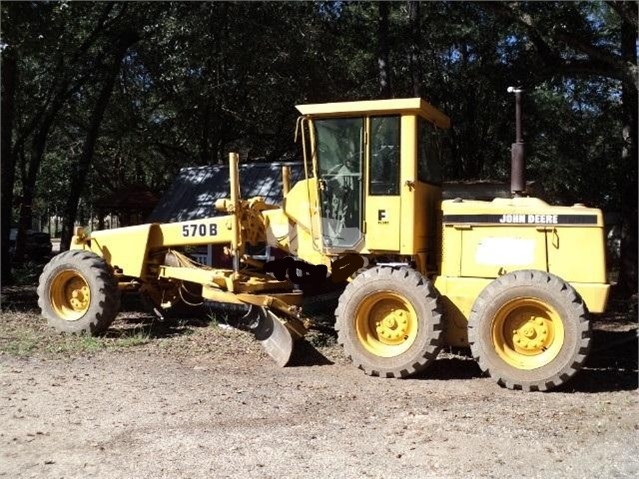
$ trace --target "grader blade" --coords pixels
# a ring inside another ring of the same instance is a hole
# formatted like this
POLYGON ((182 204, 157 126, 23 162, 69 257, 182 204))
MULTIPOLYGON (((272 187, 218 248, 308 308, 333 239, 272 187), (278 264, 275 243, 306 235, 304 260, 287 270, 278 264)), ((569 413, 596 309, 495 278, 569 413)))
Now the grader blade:
POLYGON ((205 301, 210 311, 218 311, 231 314, 227 318, 228 324, 241 330, 252 333, 256 340, 259 341, 269 356, 281 367, 287 366, 291 359, 296 340, 303 337, 307 331, 302 321, 294 317, 280 318, 276 314, 266 307, 253 304, 222 303, 215 301, 205 301))
POLYGON ((278 366, 283 367, 289 363, 293 352, 294 340, 290 330, 286 326, 277 316, 270 311, 262 308, 254 326, 251 327, 251 331, 267 353, 274 360, 278 366))

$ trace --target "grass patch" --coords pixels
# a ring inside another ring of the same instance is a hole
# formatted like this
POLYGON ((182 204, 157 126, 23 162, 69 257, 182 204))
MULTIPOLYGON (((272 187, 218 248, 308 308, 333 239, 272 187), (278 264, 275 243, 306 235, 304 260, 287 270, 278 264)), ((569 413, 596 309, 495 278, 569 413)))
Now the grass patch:
POLYGON ((221 326, 224 328, 229 326, 229 318, 228 314, 220 313, 210 313, 205 317, 207 317, 209 326, 213 328, 218 328, 221 326))
POLYGON ((94 353, 105 350, 121 350, 145 345, 151 341, 151 335, 147 327, 137 327, 129 329, 112 330, 109 335, 95 337, 85 334, 66 334, 58 333, 48 326, 46 321, 36 314, 16 311, 3 311, 0 315, 0 353, 23 357, 32 356, 54 357, 59 356, 74 356, 94 353))
POLYGON ((144 345, 150 342, 151 338, 149 331, 140 330, 136 330, 131 334, 123 335, 122 337, 114 339, 112 346, 118 348, 129 348, 144 345))
POLYGON ((94 353, 105 348, 103 338, 97 338, 85 335, 58 335, 50 342, 44 344, 44 352, 51 354, 75 355, 85 353, 94 353))
POLYGON ((38 342, 36 338, 26 335, 22 335, 12 339, 0 338, 0 351, 11 355, 24 357, 32 355, 34 351, 38 348, 38 342))
POLYGON ((335 334, 330 334, 324 331, 311 330, 304 338, 313 346, 317 348, 328 348, 333 347, 337 345, 337 340, 335 334))
POLYGON ((121 352, 137 348, 178 357, 200 355, 218 356, 252 353, 261 351, 251 334, 224 327, 231 318, 225 313, 207 315, 205 311, 200 310, 172 313, 165 319, 161 320, 142 309, 135 298, 123 296, 123 309, 104 335, 96 337, 79 334, 65 334, 56 332, 40 314, 35 285, 2 287, 2 303, 0 311, 0 355, 47 358, 70 358, 98 353, 121 352))

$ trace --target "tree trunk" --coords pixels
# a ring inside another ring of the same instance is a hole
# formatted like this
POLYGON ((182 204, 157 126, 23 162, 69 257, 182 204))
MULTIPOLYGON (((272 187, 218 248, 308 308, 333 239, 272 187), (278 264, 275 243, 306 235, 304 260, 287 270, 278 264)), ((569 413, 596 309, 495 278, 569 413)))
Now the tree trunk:
POLYGON ((419 49, 421 33, 420 16, 420 2, 415 0, 408 0, 408 11, 410 28, 409 51, 409 64, 411 80, 412 92, 415 97, 421 97, 421 84, 422 80, 421 69, 421 64, 419 60, 419 49))
POLYGON ((1 110, 1 150, 0 154, 1 168, 1 209, 0 213, 1 223, 1 234, 0 281, 4 284, 9 284, 12 280, 10 259, 9 254, 10 232, 12 220, 13 192, 15 177, 15 157, 12 150, 13 130, 15 115, 15 97, 17 73, 17 60, 12 48, 7 48, 3 53, 1 79, 2 87, 1 110))
POLYGON ((15 257, 16 261, 20 262, 24 260, 27 234, 27 230, 31 228, 32 224, 33 212, 32 208, 35 195, 35 187, 38 173, 46 147, 47 138, 54 119, 63 104, 63 100, 61 98, 43 118, 42 121, 36 131, 32 144, 31 153, 26 170, 23 176, 23 193, 20 205, 18 228, 16 240, 15 257))
POLYGON ((379 84, 380 98, 392 98, 392 93, 390 73, 389 50, 389 40, 388 35, 389 25, 389 3, 383 1, 378 3, 378 64, 379 84))
MULTIPOLYGON (((23 194, 20 208, 15 257, 19 261, 24 258, 26 239, 26 230, 31 227, 33 213, 32 208, 35 192, 35 186, 46 147, 48 135, 58 113, 69 97, 78 91, 81 87, 93 74, 91 67, 83 66, 87 52, 97 40, 99 35, 106 27, 106 22, 113 8, 112 4, 106 4, 94 28, 74 52, 63 56, 72 58, 67 64, 59 63, 62 67, 57 70, 48 100, 41 107, 34 116, 27 129, 16 142, 19 148, 14 147, 14 156, 18 149, 22 150, 27 138, 33 134, 32 146, 28 162, 28 169, 24 164, 23 177, 23 194), (78 77, 78 69, 81 73, 78 77)), ((103 54, 99 53, 91 64, 99 66, 103 54)), ((127 7, 123 4, 119 16, 123 15, 127 7)))
POLYGON ((100 126, 114 88, 115 82, 120 71, 122 61, 130 45, 137 41, 138 37, 136 33, 128 33, 122 37, 109 69, 104 74, 103 84, 90 119, 89 125, 80 159, 70 182, 69 193, 65 207, 60 247, 61 251, 65 251, 69 249, 78 210, 79 199, 86 183, 99 133, 100 126))
MULTIPOLYGON (((621 178, 620 191, 622 191, 621 204, 621 218, 622 222, 621 235, 621 259, 618 289, 622 295, 630 295, 637 292, 638 274, 638 258, 637 254, 638 244, 638 230, 637 165, 637 129, 638 125, 637 116, 638 95, 636 86, 630 80, 622 83, 622 104, 624 117, 623 134, 624 145, 621 157, 623 174, 621 178)), ((622 25, 622 56, 626 64, 637 65, 637 53, 636 49, 637 31, 630 22, 624 21, 622 25)))

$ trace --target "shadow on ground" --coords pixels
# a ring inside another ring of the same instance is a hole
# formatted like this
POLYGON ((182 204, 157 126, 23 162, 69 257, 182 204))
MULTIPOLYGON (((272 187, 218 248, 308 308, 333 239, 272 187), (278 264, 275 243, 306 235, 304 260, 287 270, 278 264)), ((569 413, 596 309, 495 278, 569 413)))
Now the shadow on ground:
MULTIPOLYGON (((638 372, 638 360, 637 356, 638 348, 637 330, 633 329, 629 331, 609 331, 594 329, 593 334, 591 352, 583 368, 566 384, 554 390, 556 392, 578 392, 591 393, 634 390, 639 387, 638 372)), ((425 371, 417 375, 415 379, 437 380, 460 379, 472 379, 482 377, 482 373, 476 362, 470 356, 470 350, 454 350, 455 357, 449 357, 444 353, 425 371)))
POLYGON ((335 364, 332 361, 322 354, 322 352, 307 341, 303 339, 296 342, 288 367, 293 367, 324 366, 335 364))
MULTIPOLYGON (((166 338, 192 334, 196 328, 202 328, 210 326, 213 321, 222 324, 232 324, 234 316, 226 312, 222 315, 217 311, 211 310, 205 306, 193 307, 180 306, 168 312, 162 312, 166 316, 162 319, 155 314, 144 311, 144 307, 137 295, 124 295, 122 302, 122 312, 118 318, 117 324, 105 333, 105 337, 120 338, 143 334, 153 339, 166 338)), ((288 366, 295 367, 330 365, 334 363, 325 356, 306 339, 300 339, 296 343, 288 366)), ((314 334, 307 335, 317 341, 317 330, 314 334)))
POLYGON ((634 390, 639 387, 638 372, 638 346, 637 329, 629 331, 611 331, 593 330, 592 350, 583 368, 570 382, 555 391, 559 392, 567 392, 571 391, 591 393, 634 390))
POLYGON ((181 306, 173 308, 169 311, 163 311, 161 317, 146 308, 137 294, 123 294, 121 301, 121 311, 112 327, 103 336, 111 338, 119 338, 143 334, 152 339, 167 338, 192 334, 196 328, 202 328, 210 326, 212 319, 205 307, 192 306, 181 306))
POLYGON ((482 373, 476 362, 471 358, 469 350, 454 350, 455 357, 446 357, 450 355, 445 352, 439 356, 437 360, 425 371, 415 376, 416 379, 433 380, 462 380, 478 378, 482 376, 482 373))
MULTIPOLYGON (((639 388, 638 359, 637 318, 617 308, 593 322, 593 336, 591 352, 582 370, 569 382, 555 391, 559 392, 582 392, 591 393, 633 390, 639 388)), ((212 317, 211 312, 203 307, 176 308, 161 319, 152 313, 145 310, 137 295, 125 294, 122 299, 122 311, 114 324, 104 335, 108 338, 124 338, 142 335, 151 339, 167 338, 192 334, 196 328, 203 328, 220 319, 212 317)), ((449 354, 442 354, 427 371, 416 376, 417 379, 440 380, 477 378, 482 376, 480 369, 472 359, 468 350, 456 350, 449 354)), ((18 312, 39 315, 36 286, 11 286, 2 288, 2 299, 1 306, 3 312, 18 312)), ((291 363, 292 366, 308 366, 333 364, 321 352, 306 341, 298 341, 291 363)))
POLYGON ((37 293, 36 286, 32 286, 3 286, 1 290, 1 296, 0 307, 3 312, 16 312, 40 314, 40 310, 37 303, 37 293))

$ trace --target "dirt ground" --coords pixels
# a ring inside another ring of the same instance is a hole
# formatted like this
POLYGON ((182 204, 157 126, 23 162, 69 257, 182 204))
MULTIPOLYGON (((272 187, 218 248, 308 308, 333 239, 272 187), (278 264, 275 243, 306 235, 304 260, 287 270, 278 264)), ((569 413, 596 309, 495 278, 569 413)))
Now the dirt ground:
POLYGON ((486 477, 639 477, 639 410, 637 406, 637 332, 636 311, 596 318, 594 322, 594 347, 586 367, 563 389, 548 393, 525 393, 503 389, 482 374, 465 352, 443 352, 432 368, 417 378, 401 381, 369 377, 349 364, 331 335, 315 333, 310 339, 318 349, 301 346, 295 366, 281 369, 274 365, 250 336, 204 317, 186 317, 160 322, 140 311, 133 300, 103 338, 61 336, 49 330, 38 316, 34 288, 3 288, 0 326, 0 477, 15 478, 369 478, 486 477))

